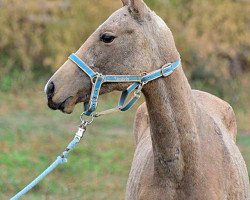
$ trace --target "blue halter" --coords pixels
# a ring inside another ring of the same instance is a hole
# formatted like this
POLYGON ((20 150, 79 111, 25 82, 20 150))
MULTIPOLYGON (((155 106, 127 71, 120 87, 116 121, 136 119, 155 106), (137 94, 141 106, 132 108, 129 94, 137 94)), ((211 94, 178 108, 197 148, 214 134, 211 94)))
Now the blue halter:
POLYGON ((140 97, 142 88, 142 87, 149 82, 162 77, 166 77, 173 73, 174 70, 179 67, 181 63, 180 59, 173 63, 169 63, 163 66, 159 69, 143 76, 135 75, 103 75, 97 72, 95 72, 82 61, 78 56, 73 53, 69 57, 70 60, 74 62, 77 66, 87 74, 91 80, 93 86, 92 87, 89 103, 84 103, 84 114, 88 116, 92 115, 96 117, 102 115, 113 112, 118 110, 123 111, 129 110, 140 97), (119 102, 116 108, 112 109, 99 113, 93 114, 97 107, 98 100, 99 94, 102 84, 107 82, 112 83, 131 82, 135 82, 122 92, 119 102), (135 90, 133 97, 126 103, 126 100, 129 94, 135 90))

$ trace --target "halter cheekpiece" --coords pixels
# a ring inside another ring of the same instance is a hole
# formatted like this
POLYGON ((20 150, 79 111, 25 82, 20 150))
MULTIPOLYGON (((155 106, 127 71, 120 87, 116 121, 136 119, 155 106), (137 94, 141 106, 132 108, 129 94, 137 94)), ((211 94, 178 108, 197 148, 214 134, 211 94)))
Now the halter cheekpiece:
POLYGON ((147 74, 143 76, 137 75, 103 75, 97 72, 95 72, 80 59, 77 55, 73 53, 68 58, 75 63, 81 70, 88 75, 91 80, 92 85, 92 89, 90 97, 89 103, 84 103, 84 114, 88 116, 94 116, 96 117, 117 111, 125 111, 131 108, 138 99, 140 98, 142 87, 149 82, 162 77, 166 77, 173 73, 174 70, 179 67, 181 63, 180 59, 173 63, 169 63, 163 66, 159 69, 147 74), (109 110, 98 113, 93 114, 97 107, 99 94, 102 84, 107 82, 112 83, 130 82, 134 83, 125 90, 122 93, 119 101, 117 107, 109 110), (135 91, 133 97, 126 103, 127 96, 133 91, 135 91))

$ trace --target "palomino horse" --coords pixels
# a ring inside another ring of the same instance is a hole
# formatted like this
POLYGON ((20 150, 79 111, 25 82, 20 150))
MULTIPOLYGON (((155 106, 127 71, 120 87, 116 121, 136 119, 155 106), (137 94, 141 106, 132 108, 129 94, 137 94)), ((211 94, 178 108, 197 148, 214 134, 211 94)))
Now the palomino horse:
MULTIPOLYGON (((227 200, 249 200, 250 196, 248 175, 245 163, 238 148, 235 143, 236 135, 236 123, 233 110, 228 103, 208 93, 193 90, 192 91, 181 66, 169 76, 159 78, 145 85, 142 90, 147 102, 138 109, 136 116, 134 131, 136 139, 136 148, 126 190, 126 200, 133 200, 227 200)), ((120 75, 139 75, 153 71, 168 63, 172 63, 179 59, 179 54, 175 46, 174 40, 171 32, 163 20, 150 10, 142 0, 122 0, 124 6, 115 12, 108 20, 101 25, 77 51, 76 55, 95 71, 103 74, 120 75)), ((48 82, 45 88, 47 94, 49 108, 58 109, 66 113, 71 113, 76 103, 89 101, 92 85, 89 77, 71 60, 67 60, 48 82)), ((127 83, 105 83, 99 93, 103 94, 116 90, 124 90, 130 85, 127 83)))

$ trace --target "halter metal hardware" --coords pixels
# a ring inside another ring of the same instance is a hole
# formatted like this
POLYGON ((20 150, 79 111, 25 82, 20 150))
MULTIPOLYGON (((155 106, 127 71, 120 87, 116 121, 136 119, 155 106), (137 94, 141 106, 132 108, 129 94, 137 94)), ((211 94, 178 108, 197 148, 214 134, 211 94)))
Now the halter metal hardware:
POLYGON ((86 126, 82 127, 80 126, 78 129, 78 130, 75 135, 75 136, 79 138, 79 140, 82 138, 86 130, 86 126))
POLYGON ((96 71, 95 76, 91 77, 91 83, 94 85, 98 77, 102 77, 103 76, 102 73, 97 72, 96 71))
POLYGON ((90 115, 90 119, 85 119, 82 117, 86 114, 83 112, 80 116, 81 125, 80 123, 79 127, 83 128, 83 127, 87 128, 85 127, 89 125, 94 121, 94 114, 92 114, 90 115))
POLYGON ((171 63, 166 63, 168 64, 163 65, 161 69, 161 73, 163 77, 167 77, 169 75, 173 72, 173 70, 169 70, 168 72, 169 66, 171 66, 171 63), (164 70, 166 70, 166 73, 164 73, 164 70))
POLYGON ((143 82, 139 85, 137 89, 134 93, 134 98, 135 96, 138 100, 140 98, 142 91, 143 86, 148 82, 143 81, 145 82, 143 82))
POLYGON ((140 97, 142 92, 140 91, 142 90, 136 90, 134 93, 134 98, 135 96, 138 100, 140 97))

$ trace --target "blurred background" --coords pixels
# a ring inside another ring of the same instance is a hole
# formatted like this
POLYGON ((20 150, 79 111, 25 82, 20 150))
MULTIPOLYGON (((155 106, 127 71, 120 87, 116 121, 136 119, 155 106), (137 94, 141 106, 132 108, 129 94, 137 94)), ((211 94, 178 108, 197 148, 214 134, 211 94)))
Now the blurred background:
MULTIPOLYGON (((64 148, 73 136, 79 122, 79 116, 81 112, 81 105, 76 108, 74 114, 68 115, 48 109, 43 91, 44 85, 56 69, 62 65, 70 53, 75 52, 95 29, 114 11, 121 6, 121 2, 116 0, 0 0, 0 147, 0 199, 7 199, 21 189, 52 162, 64 148)), ((147 4, 161 16, 171 29, 175 38, 177 47, 181 55, 184 69, 193 88, 203 90, 218 96, 227 101, 233 106, 237 117, 238 125, 238 133, 237 142, 250 171, 250 43, 250 0, 145 0, 147 4)), ((134 150, 134 141, 132 130, 136 106, 131 111, 108 116, 97 120, 89 129, 85 138, 69 157, 69 163, 58 168, 30 192, 26 195, 25 199, 82 199, 86 200, 97 199, 124 199, 125 188, 134 150)), ((105 109, 116 105, 117 94, 102 97, 99 109, 105 109)))

